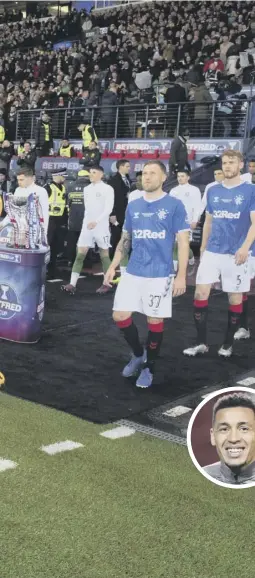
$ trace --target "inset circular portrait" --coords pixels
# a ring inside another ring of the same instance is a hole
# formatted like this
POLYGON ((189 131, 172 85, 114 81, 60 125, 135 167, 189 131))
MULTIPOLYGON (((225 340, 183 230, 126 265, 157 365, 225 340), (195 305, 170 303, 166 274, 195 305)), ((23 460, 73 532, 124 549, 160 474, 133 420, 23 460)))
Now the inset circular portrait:
POLYGON ((205 397, 193 413, 188 426, 187 435, 187 444, 189 453, 193 463, 199 472, 212 482, 223 487, 241 489, 255 486, 255 389, 235 386, 219 390, 205 397))

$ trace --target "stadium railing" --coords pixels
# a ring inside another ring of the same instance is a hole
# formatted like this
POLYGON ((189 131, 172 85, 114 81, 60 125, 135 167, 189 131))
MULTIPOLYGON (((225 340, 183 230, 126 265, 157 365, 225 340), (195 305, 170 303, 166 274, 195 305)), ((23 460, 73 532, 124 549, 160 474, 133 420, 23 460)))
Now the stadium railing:
POLYGON ((248 100, 237 100, 232 114, 223 113, 222 103, 218 101, 211 104, 198 104, 193 102, 164 104, 160 105, 151 104, 125 105, 114 107, 104 107, 100 106, 73 108, 55 108, 23 110, 17 112, 16 133, 16 140, 23 138, 31 140, 35 140, 37 123, 41 117, 43 110, 47 112, 51 118, 53 137, 61 139, 65 137, 72 139, 80 139, 81 135, 78 129, 79 123, 90 124, 95 130, 97 135, 101 140, 114 138, 159 139, 172 138, 182 133, 183 129, 188 129, 192 138, 246 138, 250 137, 253 102, 248 100))

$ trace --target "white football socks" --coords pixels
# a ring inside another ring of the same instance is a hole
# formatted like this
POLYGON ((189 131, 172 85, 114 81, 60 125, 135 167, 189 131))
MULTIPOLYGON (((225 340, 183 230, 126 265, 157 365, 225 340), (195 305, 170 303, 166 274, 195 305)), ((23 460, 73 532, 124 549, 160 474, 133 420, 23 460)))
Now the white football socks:
POLYGON ((75 272, 72 272, 71 274, 71 278, 70 283, 73 287, 76 287, 80 274, 75 272))

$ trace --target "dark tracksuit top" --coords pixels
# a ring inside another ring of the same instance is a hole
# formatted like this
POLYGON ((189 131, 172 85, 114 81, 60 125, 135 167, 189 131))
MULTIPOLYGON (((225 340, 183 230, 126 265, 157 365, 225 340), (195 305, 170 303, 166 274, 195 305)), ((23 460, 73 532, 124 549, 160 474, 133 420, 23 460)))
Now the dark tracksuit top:
POLYGON ((239 474, 235 474, 225 463, 221 462, 217 462, 213 464, 204 467, 203 470, 209 475, 213 478, 219 481, 230 484, 235 485, 244 485, 255 481, 255 460, 252 463, 241 470, 239 474))

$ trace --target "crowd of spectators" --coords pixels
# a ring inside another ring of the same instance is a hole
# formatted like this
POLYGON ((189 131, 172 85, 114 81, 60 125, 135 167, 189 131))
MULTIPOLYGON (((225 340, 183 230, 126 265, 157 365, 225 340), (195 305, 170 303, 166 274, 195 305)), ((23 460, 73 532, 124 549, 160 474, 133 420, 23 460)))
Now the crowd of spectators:
POLYGON ((1 24, 0 53, 0 123, 4 124, 7 138, 15 140, 18 111, 23 110, 22 125, 19 129, 19 137, 31 138, 31 115, 26 111, 42 109, 57 109, 52 115, 54 137, 63 137, 63 108, 70 108, 65 129, 67 136, 76 137, 75 129, 82 121, 91 122, 91 107, 94 107, 93 121, 103 126, 99 136, 111 137, 114 130, 115 105, 127 104, 133 107, 130 111, 121 110, 120 137, 135 136, 137 118, 143 121, 144 104, 167 105, 163 113, 165 136, 173 136, 176 126, 176 102, 188 103, 182 116, 186 125, 192 126, 193 136, 206 136, 208 132, 213 88, 217 98, 223 103, 216 109, 220 121, 217 136, 235 136, 240 129, 245 111, 244 103, 238 101, 242 86, 251 82, 254 69, 255 45, 253 38, 253 21, 255 17, 255 4, 251 2, 157 2, 152 4, 132 5, 89 15, 73 10, 64 18, 52 18, 46 21, 30 17, 20 22, 10 22, 1 24), (55 42, 68 40, 74 41, 71 47, 58 50, 52 49, 55 42), (239 111, 240 117, 237 125, 234 119, 239 111), (101 35, 96 27, 105 28, 101 35), (87 33, 97 29, 96 36, 87 33))

